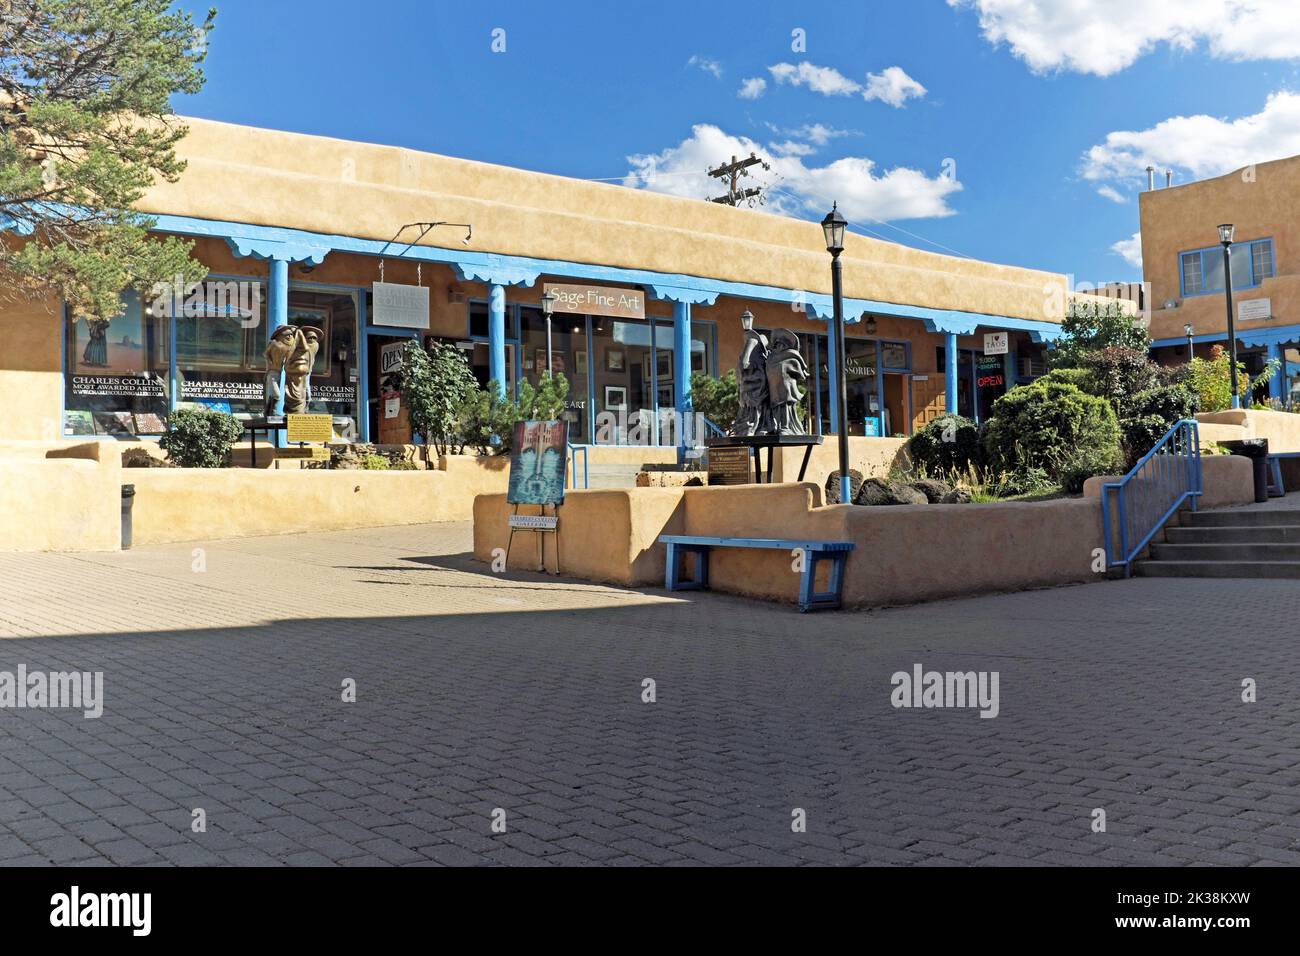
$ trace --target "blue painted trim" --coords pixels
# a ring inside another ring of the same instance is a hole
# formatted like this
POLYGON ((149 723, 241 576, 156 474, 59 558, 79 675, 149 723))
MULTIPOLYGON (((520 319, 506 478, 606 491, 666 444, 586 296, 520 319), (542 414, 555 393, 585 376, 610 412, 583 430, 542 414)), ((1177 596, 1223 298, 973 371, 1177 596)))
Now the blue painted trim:
MULTIPOLYGON (((269 342, 276 329, 288 323, 288 294, 289 290, 288 267, 289 263, 287 259, 274 258, 269 260, 268 281, 268 326, 266 332, 266 341, 269 342)), ((284 415, 284 395, 285 377, 282 370, 280 378, 280 397, 277 401, 275 411, 277 415, 284 415)), ((284 434, 281 430, 273 433, 275 447, 284 447, 284 434)))
POLYGON ((357 352, 359 393, 358 410, 358 432, 363 443, 370 443, 371 439, 370 429, 369 348, 368 339, 373 330, 367 325, 369 320, 365 291, 359 291, 357 298, 357 319, 359 330, 357 338, 357 352))
MULTIPOLYGON (((812 316, 826 321, 832 314, 831 296, 756 284, 560 260, 549 260, 419 245, 412 246, 391 257, 449 264, 461 279, 504 285, 533 285, 542 274, 564 277, 644 286, 669 299, 704 305, 722 295, 788 304, 802 304, 812 316)), ((155 215, 155 231, 239 241, 252 254, 262 253, 314 256, 319 249, 379 256, 386 242, 284 228, 172 215, 155 215), (283 244, 279 248, 266 242, 283 244)), ((852 325, 864 313, 933 321, 938 326, 985 326, 991 328, 1026 331, 1050 340, 1060 335, 1058 323, 868 300, 845 298, 845 321, 852 325)))
POLYGON ((489 307, 489 379, 497 382, 501 396, 505 398, 507 381, 505 365, 505 318, 506 300, 504 285, 494 283, 490 287, 488 303, 489 307))
MULTIPOLYGON (((1249 347, 1274 344, 1287 344, 1300 341, 1300 324, 1288 325, 1236 332, 1238 342, 1249 347)), ((1154 340, 1150 343, 1152 348, 1161 348, 1185 345, 1188 341, 1186 336, 1154 340)), ((1226 332, 1216 332, 1192 336, 1194 343, 1226 342, 1227 338, 1226 332)))
POLYGON ((946 414, 953 415, 958 414, 958 357, 957 334, 951 332, 947 334, 945 348, 945 390, 946 414))

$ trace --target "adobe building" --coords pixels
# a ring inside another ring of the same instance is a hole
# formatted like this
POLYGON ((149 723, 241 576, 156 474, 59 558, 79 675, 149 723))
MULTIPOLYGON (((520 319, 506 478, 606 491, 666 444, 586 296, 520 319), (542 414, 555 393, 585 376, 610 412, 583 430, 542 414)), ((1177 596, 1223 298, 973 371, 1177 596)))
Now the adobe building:
MULTIPOLYGON (((316 325, 324 336, 312 378, 312 410, 332 413, 339 440, 409 442, 409 428, 390 374, 397 347, 414 336, 445 341, 463 349, 480 383, 536 381, 545 364, 546 332, 539 302, 546 285, 568 286, 553 325, 554 366, 571 381, 568 417, 572 443, 621 442, 624 434, 596 435, 598 413, 689 409, 691 373, 718 375, 735 365, 742 339, 739 315, 750 309, 760 329, 794 329, 808 361, 812 431, 836 433, 835 370, 829 362, 830 263, 819 224, 699 201, 390 147, 193 119, 178 152, 189 164, 178 182, 157 184, 139 206, 157 219, 156 232, 195 239, 194 255, 211 270, 209 286, 228 283, 228 303, 193 316, 178 305, 124 296, 125 311, 105 327, 65 313, 60 301, 0 302, 0 443, 150 438, 163 432, 167 412, 182 404, 218 408, 249 419, 260 414, 266 337, 282 324, 316 325)), ((1064 275, 950 257, 850 233, 845 251, 847 428, 851 436, 907 435, 948 407, 979 419, 1010 386, 1042 372, 1042 349, 1057 336, 1068 292, 1064 275), (1006 333, 1006 351, 985 344, 988 333, 1006 333)), ((1273 236, 1285 250, 1287 228, 1263 219, 1271 186, 1241 187, 1195 220, 1211 224, 1236 215, 1244 236, 1273 236)), ((1188 243, 1154 226, 1143 231, 1148 261, 1154 269, 1188 243)), ((1143 212, 1191 225, 1189 214, 1169 212, 1173 192, 1144 196, 1143 212)), ((1213 295, 1178 312, 1194 311, 1205 335, 1212 334, 1213 295)), ((1284 277, 1264 286, 1278 310, 1292 307, 1284 277)), ((1261 168, 1261 182, 1294 181, 1297 167, 1261 168)))
POLYGON ((1227 317, 1223 257, 1217 225, 1231 222, 1235 227, 1230 266, 1239 359, 1252 375, 1258 375, 1272 358, 1281 361, 1280 371, 1253 398, 1289 408, 1300 396, 1300 273, 1294 253, 1300 248, 1300 227, 1292 210, 1300 190, 1300 156, 1247 167, 1215 178, 1143 192, 1139 197, 1144 280, 1149 284, 1150 330, 1156 359, 1167 365, 1189 361, 1188 326, 1196 356, 1207 357, 1213 345, 1227 343, 1227 317))

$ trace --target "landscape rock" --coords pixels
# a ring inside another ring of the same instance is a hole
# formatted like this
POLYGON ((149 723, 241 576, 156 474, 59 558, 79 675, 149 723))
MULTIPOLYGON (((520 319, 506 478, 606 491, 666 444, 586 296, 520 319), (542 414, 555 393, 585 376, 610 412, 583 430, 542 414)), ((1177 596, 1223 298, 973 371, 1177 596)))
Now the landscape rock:
POLYGON ((941 504, 969 504, 971 501, 971 495, 968 489, 959 487, 953 489, 941 499, 941 504))
POLYGON ((910 487, 924 494, 929 503, 940 503, 944 497, 954 491, 953 486, 944 481, 936 479, 918 479, 909 483, 910 487))

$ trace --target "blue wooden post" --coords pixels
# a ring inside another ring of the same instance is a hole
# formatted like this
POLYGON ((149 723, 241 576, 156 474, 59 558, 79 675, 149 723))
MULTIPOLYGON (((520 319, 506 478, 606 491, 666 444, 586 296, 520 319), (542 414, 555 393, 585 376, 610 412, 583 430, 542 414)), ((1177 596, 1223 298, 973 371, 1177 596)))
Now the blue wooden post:
POLYGON ((1284 404, 1288 397, 1285 393, 1285 352, 1280 344, 1269 344, 1268 349, 1269 361, 1279 361, 1279 367, 1272 377, 1270 383, 1270 397, 1278 400, 1284 404))
POLYGON ((691 370, 691 306, 689 302, 676 301, 674 305, 674 402, 677 420, 676 429, 679 462, 684 460, 685 449, 692 434, 687 424, 693 409, 690 380, 691 370))
MULTIPOLYGON (((288 324, 288 294, 289 288, 288 269, 289 263, 287 259, 272 257, 269 262, 268 293, 268 326, 266 333, 268 343, 277 328, 288 324)), ((279 398, 276 403, 275 415, 284 416, 284 400, 285 378, 282 370, 280 377, 279 398)), ((272 443, 277 447, 284 447, 284 432, 272 432, 272 443)))
POLYGON ((958 413, 958 352, 957 335, 949 332, 946 337, 945 355, 946 413, 954 415, 958 413))
POLYGON ((505 397, 507 386, 505 355, 505 310, 506 298, 504 285, 492 282, 489 293, 489 376, 498 383, 500 396, 505 397))

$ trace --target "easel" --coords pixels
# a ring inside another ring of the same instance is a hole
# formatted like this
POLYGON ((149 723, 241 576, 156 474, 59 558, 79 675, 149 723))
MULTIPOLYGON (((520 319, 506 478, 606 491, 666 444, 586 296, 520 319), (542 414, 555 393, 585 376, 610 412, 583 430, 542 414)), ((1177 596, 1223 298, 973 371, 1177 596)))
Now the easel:
POLYGON ((546 505, 541 505, 541 514, 534 516, 518 514, 519 505, 515 504, 508 519, 510 530, 506 552, 507 568, 515 531, 532 531, 538 534, 538 572, 546 572, 544 542, 547 534, 553 534, 555 538, 555 552, 556 568, 553 573, 558 576, 560 572, 559 509, 560 505, 552 505, 552 515, 546 515, 546 505))

